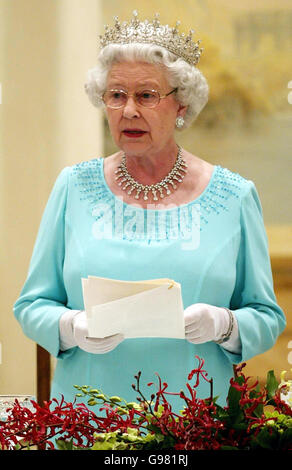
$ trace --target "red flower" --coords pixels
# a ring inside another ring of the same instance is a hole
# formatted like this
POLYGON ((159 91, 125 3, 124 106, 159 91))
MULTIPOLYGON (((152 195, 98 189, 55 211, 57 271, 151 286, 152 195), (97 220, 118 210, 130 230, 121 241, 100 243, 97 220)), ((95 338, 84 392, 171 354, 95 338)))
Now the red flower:
POLYGON ((207 379, 207 372, 203 369, 202 368, 204 364, 204 360, 203 359, 198 357, 199 356, 195 356, 197 360, 198 358, 199 364, 199 366, 195 369, 194 369, 189 373, 188 378, 189 382, 193 377, 196 373, 196 382, 194 386, 195 388, 199 385, 200 377, 200 376, 205 380, 210 383, 210 381, 211 380, 207 379))
MULTIPOLYGON (((13 450, 20 444, 20 448, 25 448, 19 439, 43 448, 54 449, 54 439, 69 441, 79 448, 90 448, 95 442, 94 433, 106 433, 116 431, 127 433, 129 428, 136 429, 140 436, 147 432, 157 433, 160 438, 156 441, 178 450, 218 450, 225 446, 241 449, 248 449, 256 436, 260 437, 259 433, 270 419, 263 414, 264 405, 270 404, 271 397, 266 389, 260 392, 257 387, 258 383, 249 384, 250 377, 245 377, 242 371, 245 363, 235 369, 235 378, 230 380, 230 386, 238 392, 229 394, 230 403, 224 408, 219 407, 213 399, 213 380, 207 378, 207 372, 203 369, 204 361, 196 356, 198 360, 198 367, 192 370, 188 376, 189 381, 186 385, 186 390, 175 393, 168 391, 168 384, 162 381, 158 373, 157 393, 151 395, 151 401, 147 400, 140 389, 140 372, 135 377, 137 385, 131 385, 139 395, 140 408, 126 406, 121 409, 122 404, 103 396, 102 406, 103 416, 99 417, 84 404, 68 403, 62 398, 59 402, 55 399, 45 403, 41 406, 32 401, 34 411, 21 406, 17 400, 11 409, 6 423, 0 421, 0 447, 13 450), (181 414, 175 414, 167 398, 168 395, 176 395, 183 400, 184 408, 181 414), (210 384, 211 395, 208 399, 197 398, 197 390, 201 378, 210 384), (193 385, 189 382, 196 376, 193 385), (238 415, 233 415, 238 409, 238 415)), ((280 399, 280 390, 273 397, 274 410, 292 417, 292 409, 280 399)), ((153 386, 151 381, 147 386, 153 386)))

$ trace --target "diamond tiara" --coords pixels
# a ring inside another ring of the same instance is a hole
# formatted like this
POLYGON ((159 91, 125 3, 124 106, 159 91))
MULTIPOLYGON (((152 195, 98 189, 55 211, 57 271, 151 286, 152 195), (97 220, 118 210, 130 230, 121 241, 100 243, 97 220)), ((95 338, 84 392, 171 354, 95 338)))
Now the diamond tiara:
POLYGON ((133 13, 133 18, 129 21, 120 22, 116 15, 114 18, 115 23, 113 27, 106 25, 104 35, 99 35, 101 49, 110 44, 119 44, 142 43, 158 45, 165 48, 177 56, 182 58, 191 65, 198 65, 203 48, 199 47, 201 40, 193 41, 192 36, 195 30, 190 30, 188 35, 179 32, 178 27, 181 23, 177 20, 175 28, 167 25, 161 25, 159 19, 159 14, 156 13, 152 22, 147 20, 141 21, 138 18, 138 13, 135 9, 133 13))

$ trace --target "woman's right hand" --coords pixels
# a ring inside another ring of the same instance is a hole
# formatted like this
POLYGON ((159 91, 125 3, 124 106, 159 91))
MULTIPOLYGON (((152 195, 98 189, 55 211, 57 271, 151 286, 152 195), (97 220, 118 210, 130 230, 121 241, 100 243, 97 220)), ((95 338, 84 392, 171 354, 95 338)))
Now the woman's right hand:
POLYGON ((110 352, 120 344, 124 340, 124 336, 122 334, 118 334, 103 338, 88 338, 88 328, 86 312, 84 311, 78 311, 72 310, 66 312, 61 316, 59 325, 60 327, 60 334, 61 350, 66 350, 77 346, 84 351, 95 354, 104 354, 110 352))

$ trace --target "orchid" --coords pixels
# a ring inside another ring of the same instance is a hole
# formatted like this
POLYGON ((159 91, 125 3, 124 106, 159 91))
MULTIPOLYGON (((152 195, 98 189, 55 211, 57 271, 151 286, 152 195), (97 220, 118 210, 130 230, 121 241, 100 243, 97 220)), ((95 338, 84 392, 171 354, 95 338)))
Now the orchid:
POLYGON ((141 371, 134 376, 135 380, 131 387, 137 392, 137 402, 129 402, 118 396, 108 396, 102 390, 84 385, 76 385, 77 392, 75 401, 71 403, 61 400, 54 399, 41 405, 32 400, 33 409, 28 409, 16 400, 12 408, 8 410, 7 420, 0 422, 0 448, 10 450, 23 450, 36 446, 40 449, 48 449, 77 450, 81 449, 96 450, 158 450, 163 449, 186 450, 272 449, 292 450, 292 409, 283 399, 283 387, 288 385, 281 376, 281 384, 277 382, 273 371, 268 372, 266 385, 261 390, 258 383, 243 375, 244 364, 235 367, 235 373, 231 381, 226 406, 222 407, 213 396, 213 381, 204 369, 204 360, 196 356, 198 364, 188 375, 185 391, 169 392, 167 383, 157 374, 157 382, 151 382, 147 384, 149 388, 155 386, 156 390, 147 398, 140 385, 141 371), (204 399, 198 396, 197 389, 201 380, 207 381, 210 388, 210 395, 204 399), (174 412, 168 398, 174 394, 182 400, 182 410, 178 413, 174 412), (78 397, 87 398, 87 405, 77 402, 78 397), (93 412, 93 407, 98 407, 98 412, 93 412))

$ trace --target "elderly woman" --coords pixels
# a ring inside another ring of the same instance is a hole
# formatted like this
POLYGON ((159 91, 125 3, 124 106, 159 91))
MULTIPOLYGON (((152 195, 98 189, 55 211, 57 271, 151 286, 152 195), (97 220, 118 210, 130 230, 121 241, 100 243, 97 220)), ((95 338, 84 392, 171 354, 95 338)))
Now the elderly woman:
MULTIPOLYGON (((275 298, 266 236, 260 203, 254 183, 218 165, 213 165, 177 145, 174 130, 187 128, 207 103, 208 87, 206 80, 197 67, 202 49, 188 36, 181 35, 177 29, 161 25, 157 18, 150 22, 143 22, 135 15, 131 21, 120 24, 118 18, 101 39, 102 46, 97 67, 89 71, 86 92, 94 105, 104 107, 112 136, 119 151, 111 156, 91 159, 64 169, 57 179, 43 215, 26 282, 14 306, 14 312, 25 334, 58 359, 50 395, 72 400, 75 394, 74 384, 88 384, 102 389, 104 393, 118 395, 128 400, 136 400, 136 394, 131 387, 134 375, 141 369, 144 384, 154 379, 157 371, 172 393, 181 391, 195 363, 195 354, 204 359, 208 376, 214 378, 214 391, 224 405, 234 364, 244 361, 271 348, 286 325, 284 315, 275 298), (88 338, 87 316, 84 311, 81 279, 89 275, 127 281, 163 278, 173 279, 180 283, 184 309, 185 339, 148 337, 127 339, 121 333, 105 338, 88 338)), ((202 383, 197 391, 204 398, 209 394, 208 384, 202 383)), ((172 397, 174 407, 180 409, 182 405, 180 398, 172 397)))

